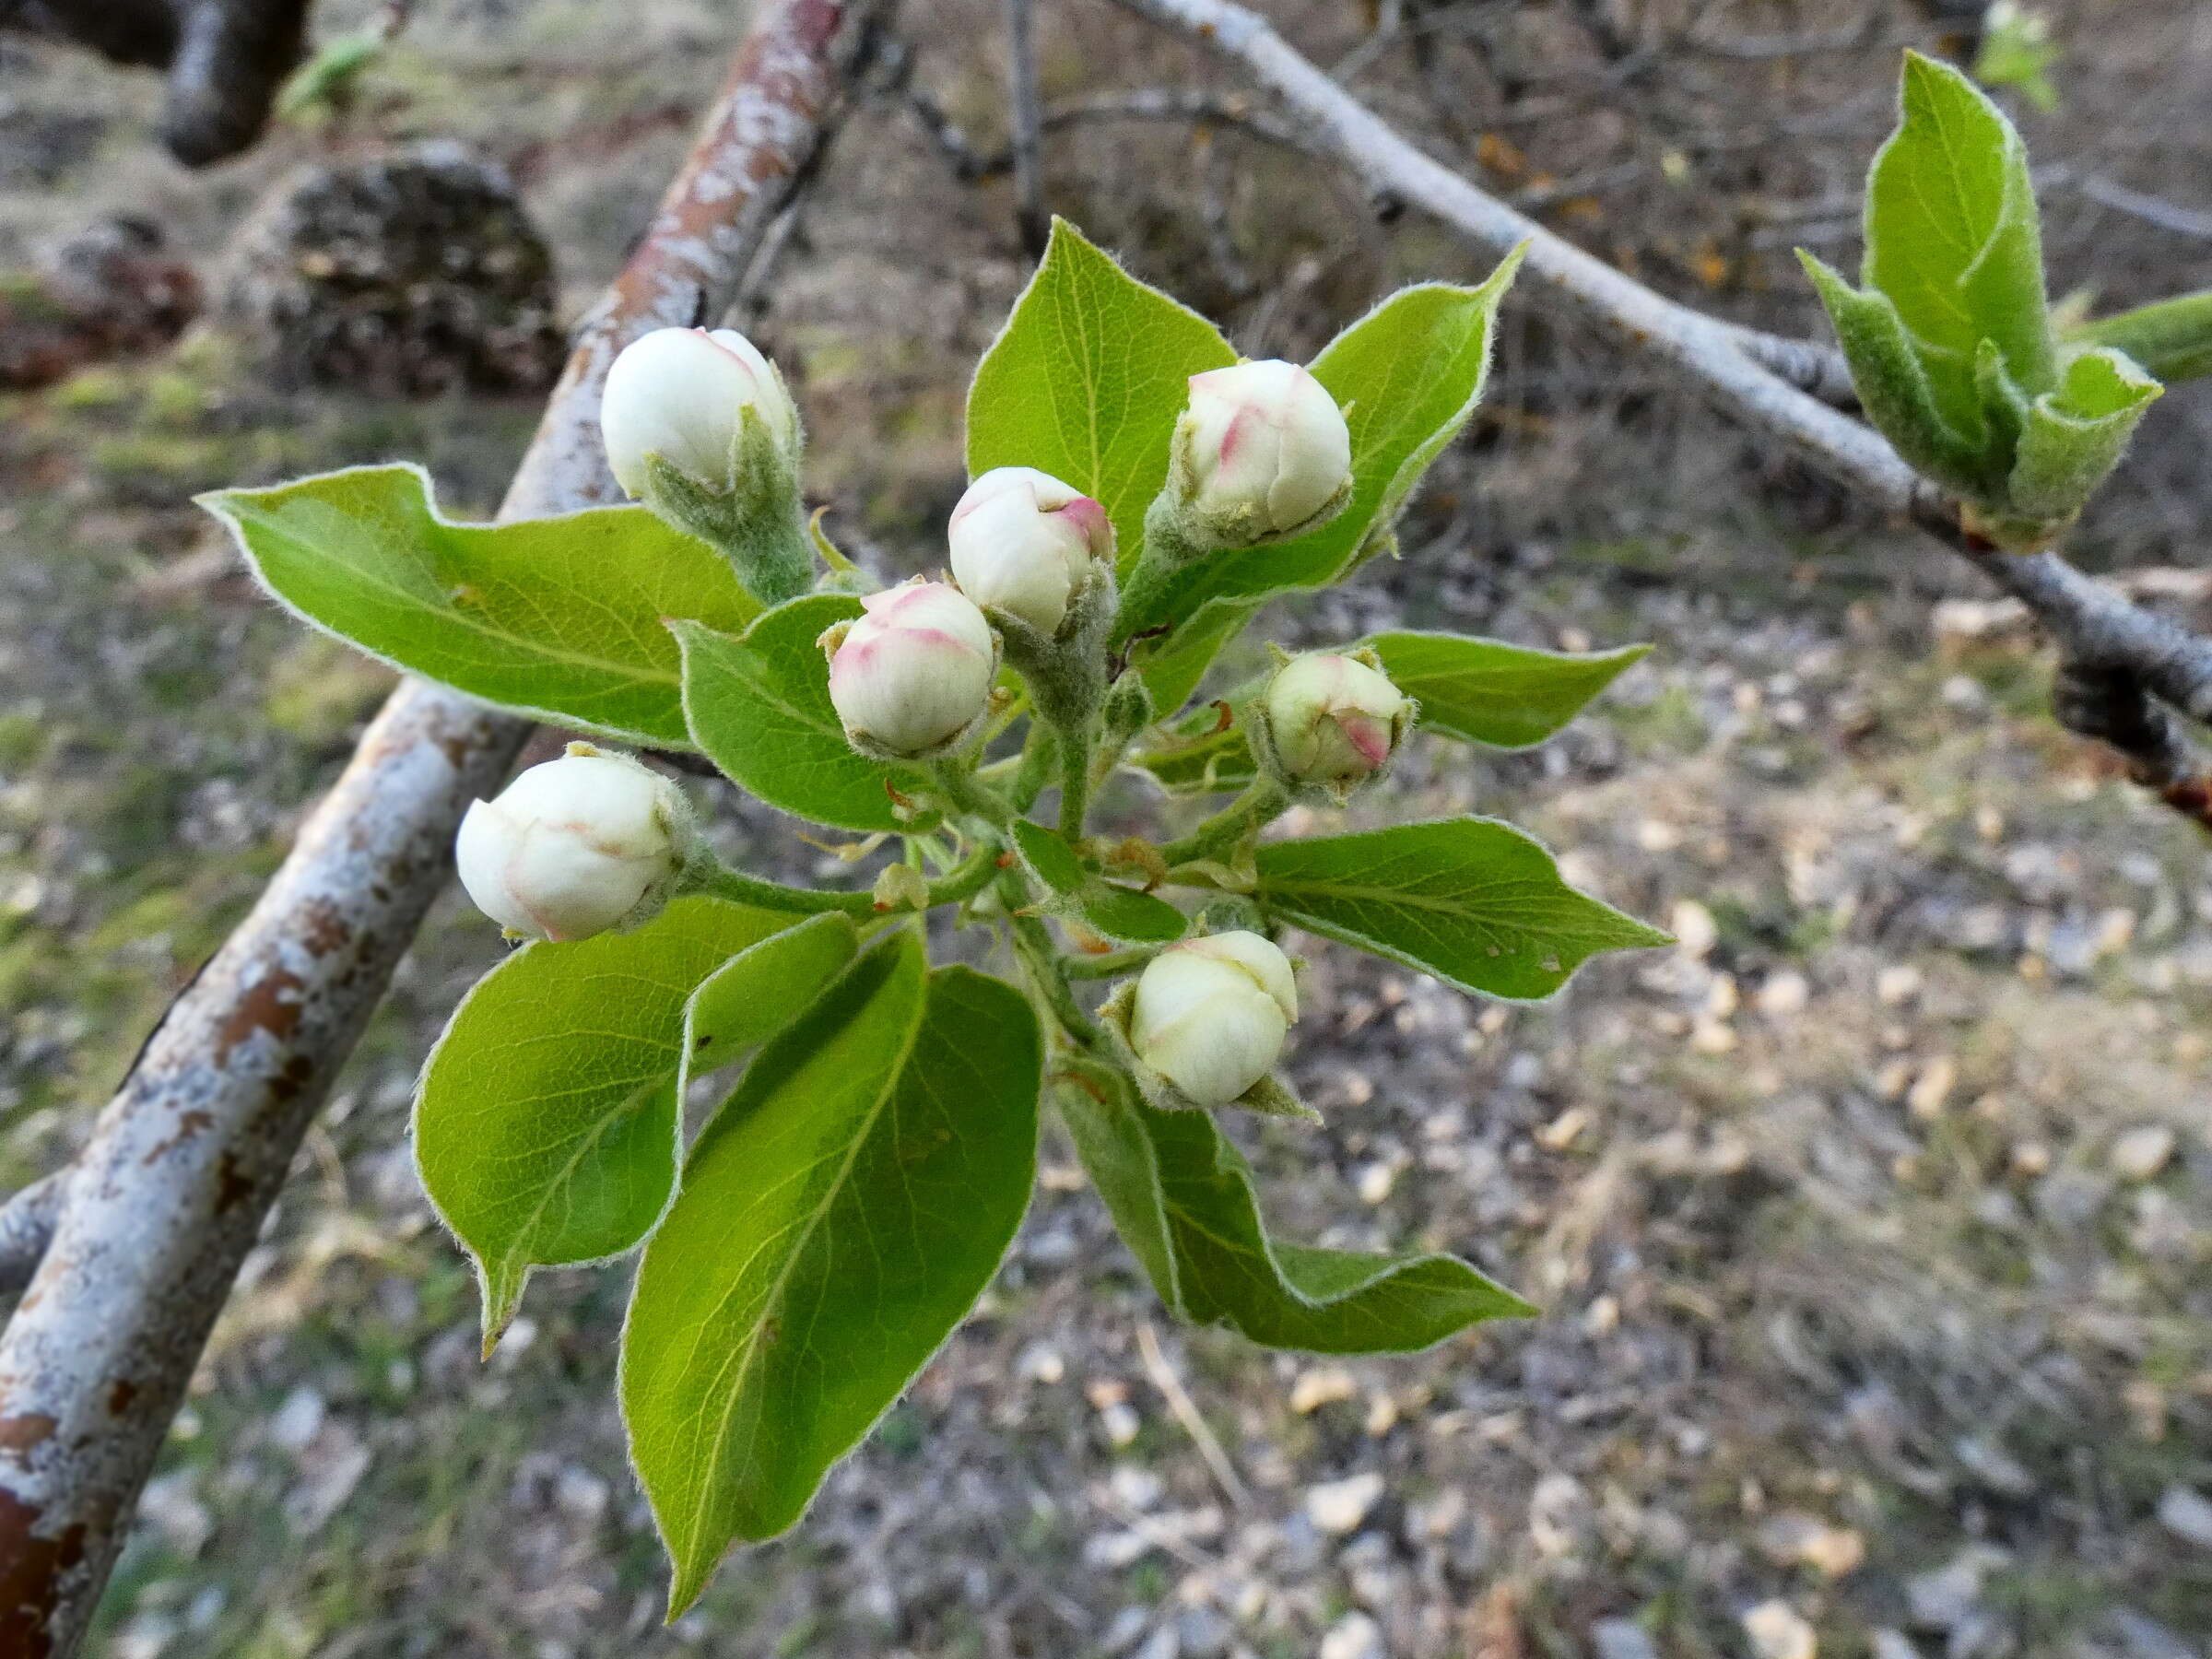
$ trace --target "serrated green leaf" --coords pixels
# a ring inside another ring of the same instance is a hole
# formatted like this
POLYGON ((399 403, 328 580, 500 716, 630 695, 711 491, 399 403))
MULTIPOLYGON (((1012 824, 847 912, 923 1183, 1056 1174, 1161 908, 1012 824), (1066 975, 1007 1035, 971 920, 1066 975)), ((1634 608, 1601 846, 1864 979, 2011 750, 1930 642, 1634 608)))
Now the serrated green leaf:
POLYGON ((2111 347, 2125 354, 2154 378, 2167 384, 2212 374, 2212 289, 2182 296, 2087 322, 2069 335, 2077 342, 2111 347))
POLYGON ((1567 886, 1543 845, 1511 826, 1485 818, 1463 818, 1339 836, 1265 842, 1257 850, 1258 900, 1283 921, 1427 972, 1460 989, 1518 1000, 1540 999, 1554 993, 1583 960, 1602 951, 1665 944, 1669 936, 1567 886))
POLYGON ((1564 726, 1623 672, 1645 655, 1649 646, 1633 645, 1606 652, 1559 653, 1483 639, 1440 632, 1405 631, 1377 635, 1363 642, 1376 652, 1394 684, 1418 702, 1420 726, 1498 748, 1517 749, 1537 745, 1564 726))
POLYGON ((812 916, 739 952, 700 982, 685 1009, 679 1099, 691 1081, 736 1062, 788 1025, 852 962, 860 947, 859 930, 847 915, 827 913, 812 916))
POLYGON ((729 1543, 771 1537, 795 1522, 830 1466, 858 1442, 957 1324, 989 1281, 1024 1212, 1034 1171, 1041 1041, 1027 1000, 1006 984, 959 966, 927 973, 918 936, 904 929, 860 957, 797 1021, 767 1044, 687 1159, 681 1194, 650 1243, 640 1267, 621 1352, 621 1395, 634 1462, 674 1564, 671 1616, 694 1600, 729 1543))
POLYGON ((1186 400, 1189 376, 1235 363, 1237 355, 1209 321, 1129 275, 1065 220, 1054 220, 1046 253, 1003 329, 978 366, 967 403, 967 459, 971 477, 1005 465, 1039 467, 1103 503, 1113 522, 1124 573, 1141 547, 1144 513, 1166 479, 1170 438, 1186 400))
POLYGON ((2035 400, 2028 414, 2007 493, 2013 511, 2030 518, 2061 523, 2076 514, 2115 465, 2148 405, 2161 394, 2162 388, 2124 353, 2097 347, 2072 358, 2060 388, 2035 400))
POLYGON ((197 500, 230 531, 257 577, 281 604, 312 624, 396 666, 490 702, 571 727, 658 747, 691 747, 680 704, 678 656, 665 619, 691 618, 712 629, 742 630, 760 611, 721 557, 638 506, 596 509, 558 518, 486 524, 455 524, 439 515, 427 475, 416 465, 385 465, 327 474, 265 489, 217 491, 197 500))
POLYGON ((1171 903, 1140 890, 1107 881, 1086 866, 1064 839, 1027 819, 1015 822, 1013 836, 1026 865, 1042 884, 1064 900, 1067 910, 1109 939, 1136 943, 1166 943, 1181 938, 1187 926, 1187 918, 1171 903))
MULTIPOLYGON (((1393 524, 1429 466, 1465 425, 1479 399, 1489 359, 1495 314, 1520 262, 1517 251, 1477 288, 1426 284, 1401 289, 1335 337, 1310 367, 1343 409, 1351 436, 1354 493, 1345 511, 1318 531, 1287 543, 1214 554, 1185 568, 1146 615, 1124 619, 1130 633, 1162 625, 1184 627, 1209 605, 1255 600, 1275 593, 1329 584, 1347 572, 1393 524)), ((1154 686, 1160 708, 1179 703, 1154 686)))
POLYGON ((685 1005, 697 985, 733 956, 790 926, 792 919, 707 898, 677 899, 644 928, 575 943, 526 945, 484 976, 459 1005, 426 1064, 414 1111, 415 1146, 425 1189, 442 1219, 477 1260, 483 1288, 483 1325, 488 1341, 510 1322, 532 1267, 598 1261, 635 1246, 666 1206, 675 1182, 685 1005))
POLYGON ((1269 1347, 1335 1354, 1405 1352, 1430 1347, 1484 1319, 1531 1315, 1533 1308, 1456 1257, 1429 1253, 1374 1254, 1285 1244, 1271 1239, 1260 1214, 1250 1167, 1206 1112, 1163 1112, 1146 1104, 1120 1074, 1088 1065, 1058 1098, 1087 1171, 1164 1303, 1194 1324, 1224 1324, 1269 1347))
POLYGON ((1908 52, 1902 81, 1900 127, 1877 154, 1867 182, 1863 285, 1888 296, 1918 345, 1936 401, 1950 429, 1979 450, 1984 436, 1973 364, 1981 340, 1994 340, 2014 382, 2031 397, 2052 388, 2058 378, 2044 288, 2038 215, 2024 147, 2004 113, 1957 68, 1908 52))
POLYGON ((693 741, 725 775, 770 805, 818 823, 863 831, 902 830, 886 783, 908 795, 928 788, 927 776, 916 768, 887 765, 855 752, 848 742, 830 698, 826 658, 817 640, 830 626, 862 615, 861 602, 847 595, 822 594, 798 598, 764 614, 739 639, 690 622, 672 625, 681 650, 684 707, 693 741))

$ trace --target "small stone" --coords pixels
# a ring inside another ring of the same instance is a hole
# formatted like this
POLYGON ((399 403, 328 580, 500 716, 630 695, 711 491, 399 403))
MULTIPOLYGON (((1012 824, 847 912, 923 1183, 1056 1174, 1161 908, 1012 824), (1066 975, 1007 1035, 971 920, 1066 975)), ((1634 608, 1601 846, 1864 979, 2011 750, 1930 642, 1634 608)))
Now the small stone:
POLYGON ((1015 1375, 1022 1380, 1047 1384, 1057 1384, 1065 1378, 1066 1371, 1065 1359, 1058 1348, 1046 1342, 1033 1342, 1021 1350, 1015 1362, 1015 1375))
POLYGON ((1372 1618, 1362 1613, 1353 1612, 1347 1615, 1326 1632, 1318 1649, 1318 1659, 1383 1659, 1384 1651, 1380 1629, 1372 1618))
POLYGON ((1759 1547, 1779 1565, 1806 1565, 1831 1579, 1846 1576, 1863 1563, 1865 1551, 1864 1537, 1853 1529, 1831 1527, 1813 1515, 1784 1512, 1771 1516, 1761 1523, 1758 1535, 1759 1547))
POLYGON ((1910 1114, 1922 1120, 1933 1119, 1941 1113, 1957 1082, 1958 1069, 1955 1061, 1948 1056, 1938 1056, 1923 1067, 1907 1093, 1906 1103, 1910 1114))
POLYGON ((1812 1626, 1785 1601, 1777 1598, 1759 1605, 1743 1615, 1741 1621, 1758 1659, 1817 1659, 1817 1637, 1812 1626))
POLYGON ((1144 1534, 1131 1530, 1116 1530, 1094 1535, 1086 1541, 1082 1550, 1082 1559, 1086 1566, 1107 1571, 1117 1571, 1132 1565, 1153 1548, 1153 1541, 1144 1534))
POLYGON ((2212 1500, 2187 1487, 2175 1485, 2168 1488, 2159 1500, 2156 1512, 2159 1523, 2170 1534, 2200 1548, 2212 1550, 2212 1500))
POLYGON ((1359 1391, 1357 1382, 1351 1371, 1342 1367, 1329 1366, 1311 1368, 1300 1373, 1293 1385, 1290 1397, 1291 1410, 1300 1415, 1308 1415, 1324 1406, 1354 1398, 1359 1391))
POLYGON ((1356 1192, 1362 1202, 1371 1206, 1380 1206, 1388 1198, 1396 1182, 1398 1171, 1391 1162, 1379 1160, 1363 1166, 1358 1172, 1356 1179, 1356 1192))
POLYGON ((1693 900, 1682 900, 1675 903, 1670 915, 1670 929, 1676 936, 1677 949, 1688 959, 1700 959, 1712 951, 1718 940, 1717 925, 1709 908, 1693 900))
POLYGON ((1595 1659, 1660 1659, 1659 1652, 1650 1636, 1637 1624, 1626 1618, 1612 1618, 1596 1621, 1591 1631, 1595 1659))
POLYGON ((272 1442, 288 1452, 298 1453, 313 1441, 324 1421, 326 1406, 324 1397, 312 1387, 300 1386, 291 1391, 270 1419, 267 1432, 272 1442))
POLYGON ((1900 1006, 1918 994, 1923 987, 1923 976, 1918 969, 1908 965, 1894 965, 1882 969, 1877 976, 1876 988, 1878 1000, 1885 1006, 1900 1006))
POLYGON ((1101 1428, 1110 1444, 1119 1450, 1134 1442, 1141 1430, 1141 1422, 1135 1411, 1125 1403, 1116 1401, 1100 1407, 1099 1414, 1101 1428))
POLYGON ((1109 1485, 1114 1500, 1125 1509, 1139 1512, 1150 1509, 1162 1499, 1166 1485, 1159 1476, 1133 1465, 1124 1464, 1116 1466, 1110 1477, 1109 1485))
POLYGON ((1893 1629, 1877 1629, 1870 1636, 1871 1659, 1922 1659, 1919 1650, 1903 1633, 1893 1629))
POLYGON ((1985 1547, 1970 1547, 1941 1569, 1912 1578, 1905 1586, 1911 1623, 1914 1628, 1947 1632, 1963 1624, 1979 1603, 1984 1575, 1993 1565, 1999 1564, 2005 1558, 1985 1547))
POLYGON ((2125 1131, 2112 1144, 2108 1159, 2112 1170, 2122 1179, 2133 1182, 2147 1181, 2158 1175, 2171 1159, 2176 1147, 2176 1133, 2165 1124, 2147 1124, 2125 1131))
POLYGON ((1756 1000, 1758 1011, 1771 1018, 1788 1018, 1803 1012, 1809 1000, 1810 983, 1803 974, 1786 970, 1770 975, 1759 988, 1756 1000))
POLYGON ((1384 1491, 1384 1480, 1380 1474, 1367 1472, 1309 1488, 1304 1508, 1315 1525, 1326 1534, 1342 1536, 1356 1532, 1384 1491))

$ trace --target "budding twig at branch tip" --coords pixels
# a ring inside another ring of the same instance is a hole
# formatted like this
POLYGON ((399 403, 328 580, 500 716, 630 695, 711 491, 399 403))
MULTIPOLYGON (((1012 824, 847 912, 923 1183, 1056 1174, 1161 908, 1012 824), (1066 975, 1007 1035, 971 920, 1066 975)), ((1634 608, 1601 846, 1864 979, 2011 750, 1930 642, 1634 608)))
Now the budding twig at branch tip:
POLYGON ((458 877, 474 903, 514 937, 561 942, 582 940, 618 926, 636 926, 658 912, 700 844, 691 809, 677 784, 630 758, 574 742, 563 757, 524 771, 494 801, 475 801, 463 819, 454 845, 458 877))
POLYGON ((865 615, 825 630, 819 642, 830 657, 829 691, 848 739, 864 753, 898 759, 946 755, 979 734, 990 712, 990 695, 997 669, 996 641, 980 608, 947 583, 917 581, 864 597, 865 615))

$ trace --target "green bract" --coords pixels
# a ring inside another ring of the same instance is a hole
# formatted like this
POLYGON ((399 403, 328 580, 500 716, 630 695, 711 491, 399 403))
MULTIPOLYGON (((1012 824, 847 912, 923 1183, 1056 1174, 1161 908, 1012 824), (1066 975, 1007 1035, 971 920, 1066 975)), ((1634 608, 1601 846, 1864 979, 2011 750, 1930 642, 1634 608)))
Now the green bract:
POLYGON ((2139 365, 2112 346, 2058 339, 2045 298, 2039 220, 2024 145, 2005 114, 1958 69, 1908 53, 1902 84, 1900 125, 1877 155, 1866 182, 1862 284, 1857 289, 1810 253, 1799 253, 1834 325, 1867 417, 1916 470, 1964 498, 1971 527, 2006 547, 2044 546, 2075 517, 2117 461, 2140 415, 2161 388, 2139 365))
MULTIPOLYGON (((642 1245, 620 1358, 621 1399, 637 1469, 675 1565, 671 1610, 688 1605, 729 1544, 780 1533, 952 1331, 994 1275, 1030 1196, 1045 1077, 1099 1195, 1168 1306, 1273 1347, 1349 1354, 1416 1349, 1527 1305, 1452 1255, 1339 1253, 1272 1238, 1249 1170, 1213 1112, 1135 1073, 1124 1019, 1147 965, 1161 997, 1225 951, 1291 972, 1274 933, 1294 926, 1494 997, 1545 997, 1594 952, 1655 944, 1664 936, 1567 886, 1543 847, 1502 823, 1468 818, 1316 839, 1262 839, 1292 791, 1252 765, 1249 686, 1193 704, 1213 658, 1268 596, 1331 584, 1393 543, 1397 514, 1475 406, 1512 260, 1477 288, 1420 285, 1385 300, 1291 379, 1321 429, 1335 402, 1351 440, 1350 488, 1268 546, 1147 551, 1190 377, 1236 360, 1216 330, 1062 226, 969 394, 970 465, 1034 467, 1101 502, 1120 535, 1120 583, 1091 571, 1050 638, 995 613, 1004 670, 974 725, 920 759, 888 761, 856 750, 830 696, 825 635, 865 676, 873 632, 851 629, 884 584, 808 563, 797 594, 765 609, 758 535, 787 544, 797 503, 781 490, 720 497, 711 547, 673 525, 705 522, 680 500, 492 526, 441 519, 418 470, 371 468, 205 499, 280 601, 385 661, 506 709, 654 749, 693 749, 734 784, 800 821, 864 838, 837 851, 857 868, 842 887, 789 887, 687 852, 666 906, 629 931, 523 947, 489 971, 459 1006, 425 1068, 414 1126, 425 1187, 481 1273, 487 1343, 512 1320, 533 1269, 598 1262, 642 1245), (1179 795, 1239 792, 1180 835, 1097 834, 1092 792, 1131 768, 1179 795), (929 964, 926 945, 959 925, 988 934, 962 953, 1000 971, 929 964)), ((1548 737, 1641 653, 1564 654, 1442 633, 1393 632, 1329 648, 1388 673, 1438 740, 1513 749, 1548 737)), ((2014 445, 2022 500, 2058 500, 2124 439, 2132 382, 2094 351, 2058 367, 2020 403, 2014 445)), ((1216 1020, 1151 1006, 1153 1055, 1171 1030, 1179 1077, 1245 1078, 1277 1054, 1283 1024, 1246 1019, 1236 1065, 1216 1020)), ((1232 1100, 1247 1111, 1310 1118, 1284 1079, 1267 1071, 1232 1100)), ((544 849, 559 881, 588 885, 591 865, 544 849)), ((1287 982, 1267 991, 1287 1021, 1299 1004, 1287 982)))

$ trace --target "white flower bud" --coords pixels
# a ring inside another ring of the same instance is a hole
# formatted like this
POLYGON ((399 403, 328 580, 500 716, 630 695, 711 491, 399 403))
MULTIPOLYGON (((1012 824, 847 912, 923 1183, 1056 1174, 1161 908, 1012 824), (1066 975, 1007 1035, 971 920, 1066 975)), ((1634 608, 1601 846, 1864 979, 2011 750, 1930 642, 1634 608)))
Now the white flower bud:
POLYGON ((1031 467, 999 467, 984 473, 971 484, 951 513, 947 533, 952 572, 961 591, 978 605, 1005 610, 1050 636, 1061 627, 1072 594, 1087 579, 1095 561, 1112 559, 1115 547, 1112 527, 1103 506, 1060 480, 1031 467))
POLYGON ((1385 768, 1410 722, 1413 705, 1386 676, 1353 657, 1335 653, 1313 653, 1292 660, 1277 671, 1265 692, 1265 708, 1269 735, 1288 782, 1347 786, 1364 781, 1385 768))
POLYGON ((795 463, 798 437, 797 411, 777 370, 744 335, 735 331, 670 328, 647 333, 623 349, 609 370, 603 393, 600 423, 610 468, 625 491, 634 499, 645 494, 647 456, 657 453, 666 464, 709 491, 724 492, 733 488, 735 451, 744 408, 754 407, 782 455, 795 463))
POLYGON ((1297 531, 1343 501, 1351 488, 1350 438, 1345 418, 1329 394, 1304 367, 1278 360, 1247 362, 1190 377, 1187 406, 1174 437, 1184 506, 1200 528, 1223 546, 1246 546, 1297 531))
POLYGON ((568 942, 586 938, 623 922, 665 893, 688 854, 693 830, 689 807, 675 783, 629 758, 574 743, 564 757, 525 770, 493 801, 476 800, 462 821, 455 846, 456 872, 477 908, 512 933, 533 938, 568 942))
POLYGON ((1218 1106, 1235 1100, 1268 1074, 1299 1012, 1291 964, 1279 948, 1257 933, 1237 931, 1187 940, 1164 949, 1148 963, 1137 982, 1130 1020, 1130 1041, 1139 1058, 1198 1106, 1218 1106))
POLYGON ((893 755, 918 756, 938 749, 963 734, 985 708, 996 669, 993 635, 982 612, 966 595, 943 583, 918 581, 864 597, 865 616, 823 636, 830 653, 829 692, 849 738, 893 755))

